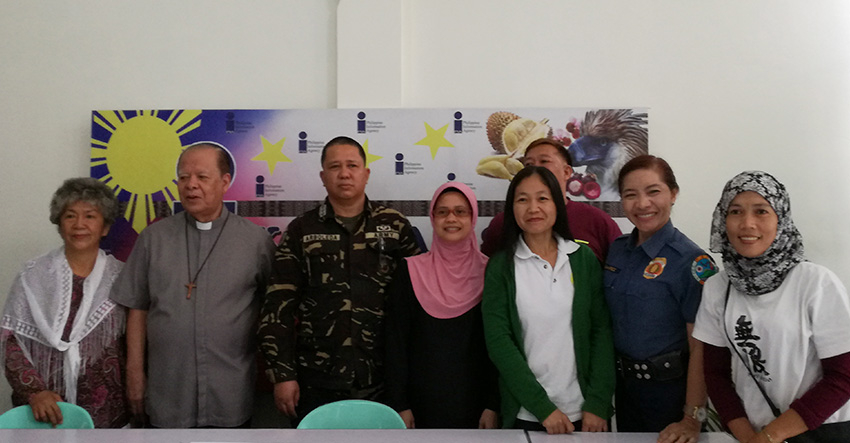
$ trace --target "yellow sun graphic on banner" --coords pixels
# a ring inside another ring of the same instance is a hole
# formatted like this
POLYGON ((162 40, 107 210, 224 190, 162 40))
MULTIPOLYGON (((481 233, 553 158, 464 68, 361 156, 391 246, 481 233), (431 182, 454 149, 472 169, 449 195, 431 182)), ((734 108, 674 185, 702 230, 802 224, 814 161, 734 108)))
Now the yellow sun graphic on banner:
POLYGON ((178 199, 176 179, 176 164, 183 147, 180 137, 201 126, 201 110, 155 111, 93 111, 93 137, 91 141, 91 162, 92 174, 111 187, 117 196, 124 191, 130 195, 123 217, 129 221, 135 231, 139 233, 155 218, 154 195, 161 194, 170 204, 178 199))

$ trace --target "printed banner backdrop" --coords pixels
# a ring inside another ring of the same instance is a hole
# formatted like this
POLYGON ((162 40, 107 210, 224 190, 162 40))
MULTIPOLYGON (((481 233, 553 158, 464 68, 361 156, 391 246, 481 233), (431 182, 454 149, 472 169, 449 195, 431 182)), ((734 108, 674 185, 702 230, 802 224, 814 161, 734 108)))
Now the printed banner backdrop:
POLYGON ((553 137, 568 146, 576 169, 568 184, 569 198, 594 204, 617 218, 623 216, 616 185, 618 171, 628 159, 648 151, 648 116, 646 108, 620 109, 559 108, 473 109, 197 110, 92 111, 91 175, 112 186, 122 205, 122 214, 102 246, 124 261, 139 233, 151 222, 181 210, 176 181, 176 162, 184 146, 201 141, 213 141, 226 147, 234 163, 233 181, 225 197, 228 209, 268 229, 277 241, 290 220, 317 205, 326 195, 319 178, 321 149, 326 142, 341 134, 357 139, 364 147, 371 174, 366 195, 404 213, 430 243, 431 231, 427 211, 432 192, 447 180, 463 181, 477 193, 481 218, 476 229, 480 234, 492 216, 501 211, 510 178, 522 167, 520 160, 529 142, 542 137, 553 137))

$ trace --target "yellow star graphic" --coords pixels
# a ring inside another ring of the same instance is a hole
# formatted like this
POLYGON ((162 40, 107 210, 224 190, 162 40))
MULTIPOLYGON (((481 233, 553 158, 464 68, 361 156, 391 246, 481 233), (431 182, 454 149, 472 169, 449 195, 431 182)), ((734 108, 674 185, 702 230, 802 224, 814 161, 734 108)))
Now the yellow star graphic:
POLYGON ((261 140, 263 147, 263 151, 259 154, 251 159, 253 161, 266 161, 269 168, 270 174, 274 174, 275 169, 277 162, 291 162, 293 161, 282 153, 282 148, 286 139, 285 137, 275 143, 269 142, 265 137, 261 135, 261 140))
POLYGON ((449 125, 448 124, 437 130, 434 129, 425 121, 426 137, 414 144, 418 145, 422 145, 430 147, 432 156, 432 159, 435 159, 437 152, 440 147, 455 147, 444 136, 449 125))
POLYGON ((369 152, 368 140, 366 140, 362 145, 364 149, 366 156, 366 167, 368 168, 372 162, 376 161, 383 158, 384 157, 380 156, 374 155, 369 152))

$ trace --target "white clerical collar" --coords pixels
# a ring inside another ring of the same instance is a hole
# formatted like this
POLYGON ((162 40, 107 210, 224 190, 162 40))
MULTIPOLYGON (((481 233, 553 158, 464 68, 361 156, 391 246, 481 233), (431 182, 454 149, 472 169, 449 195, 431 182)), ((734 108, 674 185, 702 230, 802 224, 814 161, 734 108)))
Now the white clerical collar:
POLYGON ((208 231, 212 229, 213 222, 212 221, 208 222, 201 222, 196 220, 195 222, 197 230, 208 231))

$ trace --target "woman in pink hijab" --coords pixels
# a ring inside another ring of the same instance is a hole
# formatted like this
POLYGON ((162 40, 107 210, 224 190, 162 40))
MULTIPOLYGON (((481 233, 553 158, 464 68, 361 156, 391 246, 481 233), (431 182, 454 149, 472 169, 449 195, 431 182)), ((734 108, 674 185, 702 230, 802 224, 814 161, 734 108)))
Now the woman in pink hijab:
POLYGON ((409 428, 497 428, 496 411, 499 406, 496 371, 489 359, 485 346, 480 305, 487 257, 479 251, 474 229, 478 214, 476 197, 471 189, 462 183, 450 182, 437 188, 430 205, 430 215, 433 231, 432 247, 429 252, 406 259, 406 266, 399 266, 388 293, 386 378, 387 382, 387 403, 398 411, 409 428))

